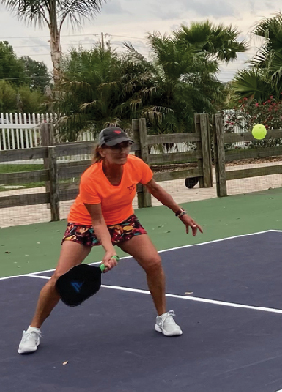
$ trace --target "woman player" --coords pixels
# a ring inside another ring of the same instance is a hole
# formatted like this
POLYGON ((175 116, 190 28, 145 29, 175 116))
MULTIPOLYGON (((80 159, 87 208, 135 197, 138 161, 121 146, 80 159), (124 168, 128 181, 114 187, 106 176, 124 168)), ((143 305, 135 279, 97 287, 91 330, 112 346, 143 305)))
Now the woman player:
POLYGON ((132 202, 136 193, 136 185, 140 183, 144 184, 149 192, 164 205, 171 209, 184 224, 187 234, 190 225, 194 237, 198 230, 202 233, 202 228, 189 216, 185 212, 162 187, 153 180, 151 168, 139 158, 129 154, 132 141, 122 129, 117 127, 110 127, 102 130, 99 136, 99 143, 95 150, 94 163, 82 174, 79 194, 70 209, 67 227, 62 242, 60 257, 55 272, 48 282, 41 290, 34 316, 29 327, 23 334, 18 350, 19 354, 34 352, 40 343, 40 328, 60 299, 55 287, 57 279, 71 268, 81 263, 89 255, 92 246, 102 245, 105 250, 105 254, 102 261, 108 270, 112 269, 116 264, 114 244, 118 246, 125 252, 135 258, 147 275, 147 282, 157 313, 155 325, 155 330, 166 336, 175 336, 183 334, 181 328, 175 323, 173 311, 166 311, 165 280, 160 257, 145 230, 133 212, 132 202))

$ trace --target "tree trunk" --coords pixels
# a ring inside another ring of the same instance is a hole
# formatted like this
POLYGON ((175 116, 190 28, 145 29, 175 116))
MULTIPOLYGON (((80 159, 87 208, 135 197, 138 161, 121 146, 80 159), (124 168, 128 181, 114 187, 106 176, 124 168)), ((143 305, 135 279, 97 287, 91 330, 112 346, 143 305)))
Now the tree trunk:
POLYGON ((60 29, 58 28, 57 17, 56 0, 50 0, 50 12, 49 10, 50 20, 49 30, 50 32, 50 52, 53 65, 53 73, 54 87, 54 91, 59 92, 59 86, 61 79, 61 56, 60 33, 60 29))
POLYGON ((50 52, 53 65, 53 77, 55 88, 56 91, 61 81, 61 55, 60 38, 60 34, 58 30, 56 29, 54 34, 53 35, 54 30, 50 30, 50 52))

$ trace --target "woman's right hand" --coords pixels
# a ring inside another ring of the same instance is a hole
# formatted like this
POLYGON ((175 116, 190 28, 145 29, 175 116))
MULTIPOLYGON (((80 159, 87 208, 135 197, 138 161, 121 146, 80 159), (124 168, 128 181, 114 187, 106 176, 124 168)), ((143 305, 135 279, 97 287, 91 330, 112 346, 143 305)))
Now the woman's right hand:
POLYGON ((111 250, 113 251, 106 251, 105 255, 102 260, 102 264, 104 264, 106 268, 105 267, 105 272, 109 271, 110 270, 115 266, 117 265, 117 261, 116 256, 117 256, 115 250, 111 250))

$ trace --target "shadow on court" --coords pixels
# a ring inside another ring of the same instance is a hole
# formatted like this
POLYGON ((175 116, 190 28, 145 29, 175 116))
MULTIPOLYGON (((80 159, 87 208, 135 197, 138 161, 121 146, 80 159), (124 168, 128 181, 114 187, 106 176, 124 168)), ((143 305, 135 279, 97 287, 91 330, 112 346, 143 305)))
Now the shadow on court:
POLYGON ((184 336, 172 338, 164 337, 154 331, 155 312, 146 285, 144 273, 131 258, 125 259, 111 272, 103 276, 103 283, 108 286, 115 285, 121 288, 102 287, 99 293, 79 307, 71 309, 60 303, 42 328, 43 338, 37 353, 23 356, 17 355, 17 348, 21 337, 22 329, 26 328, 34 310, 39 291, 46 280, 38 277, 19 277, 0 281, 1 327, 0 352, 0 368, 1 392, 114 392, 207 392, 276 392, 282 388, 282 290, 281 283, 282 271, 281 248, 282 232, 269 232, 261 234, 247 236, 162 252, 163 263, 167 276, 167 292, 177 296, 168 298, 168 309, 175 309, 176 319, 184 331, 184 336), (122 291, 124 287, 131 288, 131 291, 122 291), (184 294, 193 292, 193 297, 184 294), (138 293, 133 289, 142 289, 138 293), (241 308, 235 305, 246 305, 241 308))

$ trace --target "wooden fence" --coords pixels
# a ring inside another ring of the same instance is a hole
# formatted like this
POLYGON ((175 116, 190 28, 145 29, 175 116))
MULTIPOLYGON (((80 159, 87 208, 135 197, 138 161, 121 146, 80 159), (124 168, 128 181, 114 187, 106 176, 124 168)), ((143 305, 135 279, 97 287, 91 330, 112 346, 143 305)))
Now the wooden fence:
MULTIPOLYGON (((225 133, 224 127, 223 114, 216 114, 213 118, 212 125, 212 129, 214 145, 214 158, 215 162, 216 184, 218 197, 222 197, 227 196, 226 183, 227 180, 240 179, 258 176, 262 176, 274 174, 282 174, 282 165, 273 165, 265 167, 249 168, 230 171, 226 171, 226 163, 247 159, 252 159, 282 156, 282 145, 267 147, 257 146, 254 148, 231 150, 224 149, 226 144, 241 142, 254 142, 254 138, 251 132, 237 133, 225 133)), ((276 130, 269 130, 264 140, 275 139, 282 139, 282 129, 276 130)))
MULTIPOLYGON (((60 161, 60 157, 85 154, 92 154, 95 142, 81 142, 60 144, 54 146, 49 124, 42 124, 41 129, 41 140, 46 146, 23 149, 0 151, 0 164, 24 160, 24 161, 41 159, 44 163, 44 169, 27 172, 6 173, 0 174, 0 184, 11 185, 18 185, 30 183, 45 183, 41 193, 11 195, 2 197, 0 192, 0 208, 29 205, 44 204, 50 204, 51 221, 60 220, 60 207, 59 202, 74 199, 78 193, 78 186, 80 177, 84 170, 91 164, 91 160, 64 162, 60 161)), ((210 140, 209 119, 207 114, 196 114, 195 119, 195 128, 193 133, 156 135, 148 135, 147 132, 145 119, 133 120, 132 126, 134 142, 131 150, 151 166, 166 165, 173 163, 183 163, 188 166, 177 170, 173 169, 155 173, 154 177, 156 181, 162 181, 198 177, 200 187, 209 187, 213 185, 210 140), (165 143, 186 143, 195 144, 195 148, 187 152, 177 152, 161 154, 149 154, 150 146, 161 145, 165 143), (193 162, 193 167, 188 164, 193 162)), ((137 188, 139 208, 151 206, 151 195, 147 193, 145 187, 139 184, 137 188)))
MULTIPOLYGON (((227 150, 226 144, 254 141, 251 132, 240 133, 224 133, 223 114, 214 115, 211 123, 207 114, 195 114, 195 125, 193 133, 149 135, 147 131, 145 119, 133 120, 132 125, 133 138, 135 142, 132 147, 132 151, 152 167, 155 180, 159 182, 177 179, 198 178, 200 187, 213 187, 213 159, 215 169, 217 196, 222 197, 227 195, 226 180, 241 179, 256 176, 263 176, 271 174, 282 174, 282 165, 273 165, 261 168, 250 168, 230 171, 226 171, 226 162, 251 158, 262 158, 282 155, 282 146, 268 147, 259 147, 248 149, 227 150), (171 145, 177 143, 183 143, 192 148, 189 152, 150 153, 152 146, 154 151, 158 150, 158 146, 171 145), (157 168, 165 166, 165 170, 161 171, 157 168), (176 169, 174 164, 181 164, 176 169)), ((43 204, 48 204, 50 208, 50 218, 52 222, 60 219, 60 201, 72 200, 77 196, 80 177, 83 172, 91 163, 89 157, 92 153, 95 143, 91 141, 59 144, 53 145, 51 126, 45 123, 41 125, 40 136, 43 146, 39 147, 0 151, 0 164, 13 162, 39 160, 44 163, 43 169, 34 171, 6 173, 0 173, 0 184, 7 186, 15 186, 40 184, 39 193, 26 193, 12 194, 0 197, 0 210, 10 207, 43 204), (72 157, 83 156, 89 158, 82 160, 62 160, 63 157, 72 157)), ((152 206, 151 196, 142 185, 138 184, 137 188, 139 208, 152 206)), ((282 130, 272 130, 267 133, 266 139, 282 139, 282 130)))

